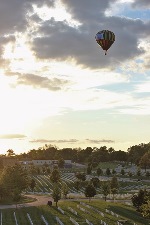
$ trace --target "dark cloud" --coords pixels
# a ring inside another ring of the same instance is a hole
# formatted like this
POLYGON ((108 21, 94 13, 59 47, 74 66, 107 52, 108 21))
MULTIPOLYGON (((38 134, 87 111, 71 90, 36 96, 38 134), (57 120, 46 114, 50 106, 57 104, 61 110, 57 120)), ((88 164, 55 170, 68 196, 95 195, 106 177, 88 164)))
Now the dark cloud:
POLYGON ((8 71, 6 72, 7 76, 17 76, 17 85, 26 85, 33 86, 35 88, 44 88, 53 91, 61 90, 64 86, 70 82, 70 81, 64 79, 56 78, 57 77, 51 78, 45 77, 32 74, 25 74, 15 73, 8 71))
POLYGON ((1 0, 0 3, 0 34, 11 33, 17 31, 21 31, 25 29, 27 25, 27 19, 26 21, 27 13, 32 11, 32 4, 35 4, 39 6, 39 7, 45 4, 51 7, 52 6, 54 5, 54 1, 52 0, 10 0, 1 0))
POLYGON ((54 140, 40 139, 35 139, 37 140, 32 140, 29 142, 36 143, 75 143, 79 141, 75 139, 67 139, 69 140, 64 139, 60 140, 54 140))
POLYGON ((34 87, 35 88, 45 88, 49 90, 56 91, 62 89, 63 86, 69 82, 66 80, 55 78, 53 78, 49 79, 49 78, 36 75, 32 74, 25 74, 23 75, 19 75, 17 80, 17 84, 30 85, 34 87))
POLYGON ((148 9, 149 6, 150 8, 150 1, 148 0, 135 0, 132 5, 134 7, 139 8, 143 8, 148 9))
POLYGON ((114 143, 114 141, 112 140, 102 139, 96 140, 90 139, 86 139, 86 141, 88 141, 90 143, 100 144, 101 143, 114 143))
MULTIPOLYGON (((71 0, 61 0, 64 5, 66 6, 67 10, 72 16, 72 18, 81 22, 82 23, 91 23, 91 21, 95 21, 94 22, 97 20, 96 24, 101 24, 101 23, 100 19, 105 12, 105 11, 109 6, 112 1, 113 0, 104 0, 106 1, 100 0, 96 0, 92 1, 88 0, 75 0, 77 1, 71 0)), ((114 0, 113 2, 115 2, 114 0)))
POLYGON ((139 40, 141 38, 146 38, 150 33, 150 22, 145 23, 139 19, 137 20, 125 18, 117 17, 106 17, 104 14, 105 11, 109 6, 110 1, 95 0, 94 3, 89 0, 78 1, 68 0, 61 1, 66 5, 67 9, 72 13, 73 18, 81 22, 81 25, 77 27, 72 27, 65 21, 56 21, 53 19, 43 22, 40 27, 38 31, 38 37, 34 38, 33 49, 37 57, 44 59, 54 59, 62 61, 71 58, 75 60, 77 64, 92 68, 113 68, 120 63, 131 59, 142 54, 144 50, 138 48, 139 40), (110 49, 107 56, 104 56, 104 53, 95 40, 95 35, 98 31, 105 29, 112 30, 116 36, 116 41, 110 49))
POLYGON ((26 135, 20 134, 2 134, 4 135, 0 135, 0 139, 21 139, 19 138, 23 139, 21 138, 26 138, 26 135))

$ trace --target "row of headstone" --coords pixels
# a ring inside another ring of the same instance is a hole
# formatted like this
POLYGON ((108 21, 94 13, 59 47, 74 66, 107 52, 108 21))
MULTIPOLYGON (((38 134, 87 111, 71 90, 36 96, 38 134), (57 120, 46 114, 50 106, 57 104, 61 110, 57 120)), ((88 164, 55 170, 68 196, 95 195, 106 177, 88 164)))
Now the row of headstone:
POLYGON ((64 225, 60 219, 56 216, 56 220, 59 225, 64 225))
POLYGON ((27 216, 29 220, 30 224, 30 225, 34 225, 30 216, 28 212, 27 215, 27 216))
POLYGON ((108 225, 105 221, 101 220, 101 224, 104 225, 108 225))
POLYGON ((79 223, 77 223, 74 219, 70 217, 70 221, 75 225, 79 225, 79 223))
POLYGON ((119 217, 118 214, 117 214, 110 210, 106 209, 106 213, 111 214, 113 216, 117 217, 118 218, 119 217))
POLYGON ((94 207, 87 204, 83 202, 80 202, 80 204, 84 205, 84 206, 89 208, 95 211, 101 215, 103 217, 104 217, 104 213, 95 208, 94 207))
POLYGON ((15 212, 14 213, 14 217, 16 225, 18 225, 18 223, 15 212))
POLYGON ((86 223, 89 225, 93 225, 91 222, 86 219, 86 223))
POLYGON ((42 214, 41 217, 42 221, 46 224, 44 225, 49 225, 47 221, 46 220, 42 214))
POLYGON ((74 214, 77 215, 77 212, 73 209, 70 207, 67 208, 74 214))
POLYGON ((89 211, 88 211, 84 208, 83 208, 78 205, 77 204, 77 208, 84 212, 89 213, 89 211))
POLYGON ((62 210, 59 206, 58 209, 62 214, 65 214, 64 210, 62 210))
POLYGON ((118 221, 117 220, 117 225, 124 225, 118 221))

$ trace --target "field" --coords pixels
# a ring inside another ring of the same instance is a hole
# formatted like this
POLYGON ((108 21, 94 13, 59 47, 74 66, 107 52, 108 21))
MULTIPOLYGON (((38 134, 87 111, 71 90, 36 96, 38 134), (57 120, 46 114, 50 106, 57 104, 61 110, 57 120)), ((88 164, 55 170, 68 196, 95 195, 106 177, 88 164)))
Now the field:
POLYGON ((86 222, 90 222, 94 225, 101 224, 101 220, 102 221, 109 225, 116 225, 118 220, 127 221, 123 224, 129 225, 133 225, 134 223, 137 225, 148 225, 150 221, 145 219, 141 217, 139 213, 137 213, 133 207, 129 206, 119 203, 114 203, 106 202, 101 200, 97 201, 98 200, 92 200, 90 204, 87 199, 81 202, 77 201, 66 200, 64 201, 59 201, 58 205, 60 209, 64 211, 64 215, 57 209, 55 205, 51 206, 44 205, 46 206, 33 207, 16 209, 5 209, 1 210, 1 217, 2 221, 1 225, 31 225, 28 217, 29 215, 31 222, 32 220, 33 225, 38 225, 50 224, 54 225, 58 224, 56 221, 56 215, 64 225, 70 225, 74 223, 70 221, 70 216, 74 220, 79 224, 85 225, 89 223, 86 222), (73 210, 78 214, 76 215, 70 211, 71 208, 73 210), (45 223, 43 222, 42 215, 45 220, 45 223), (107 208, 107 213, 106 211, 107 208))

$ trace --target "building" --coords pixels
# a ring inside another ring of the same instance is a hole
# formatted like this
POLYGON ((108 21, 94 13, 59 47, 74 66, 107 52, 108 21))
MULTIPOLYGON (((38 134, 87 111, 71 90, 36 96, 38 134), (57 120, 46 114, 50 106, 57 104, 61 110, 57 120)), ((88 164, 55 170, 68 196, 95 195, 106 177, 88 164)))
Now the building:
MULTIPOLYGON (((58 165, 58 160, 32 160, 28 161, 22 161, 19 163, 25 167, 27 167, 31 165, 38 166, 45 166, 43 165, 48 166, 54 167, 52 166, 58 165)), ((72 166, 72 161, 70 160, 64 160, 64 167, 69 168, 73 167, 72 166)))

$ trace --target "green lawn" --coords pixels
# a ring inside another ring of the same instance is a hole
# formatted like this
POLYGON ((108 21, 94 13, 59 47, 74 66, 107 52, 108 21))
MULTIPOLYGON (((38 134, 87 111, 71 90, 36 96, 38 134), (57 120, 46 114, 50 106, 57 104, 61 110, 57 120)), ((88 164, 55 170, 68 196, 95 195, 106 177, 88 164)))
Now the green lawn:
POLYGON ((95 225, 99 225, 101 220, 105 221, 109 225, 116 225, 118 219, 122 220, 127 220, 126 225, 132 225, 135 223, 138 225, 149 225, 150 221, 143 218, 140 214, 136 212, 134 208, 120 203, 113 203, 107 202, 100 200, 92 200, 89 204, 88 200, 81 201, 89 205, 94 207, 91 209, 84 205, 81 205, 79 201, 72 201, 67 200, 65 201, 59 201, 58 206, 62 208, 65 212, 64 216, 56 207, 54 203, 51 207, 46 205, 44 206, 15 209, 5 209, 1 210, 3 220, 2 225, 6 225, 8 224, 15 225, 14 212, 15 212, 18 223, 18 225, 30 225, 29 218, 28 220, 27 214, 28 212, 30 216, 34 225, 43 225, 41 217, 42 214, 49 224, 57 225, 56 219, 56 215, 65 225, 73 225, 69 218, 72 218, 80 224, 86 225, 85 219, 87 219, 95 225), (107 209, 119 215, 118 218, 110 214, 105 211, 107 209), (77 216, 72 213, 68 208, 69 207, 75 210, 78 214, 77 216), (98 210, 106 216, 102 217, 96 210, 98 210), (84 212, 80 209, 76 207, 78 206, 87 211, 84 212))

